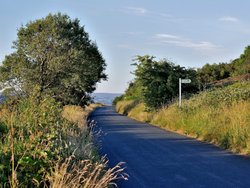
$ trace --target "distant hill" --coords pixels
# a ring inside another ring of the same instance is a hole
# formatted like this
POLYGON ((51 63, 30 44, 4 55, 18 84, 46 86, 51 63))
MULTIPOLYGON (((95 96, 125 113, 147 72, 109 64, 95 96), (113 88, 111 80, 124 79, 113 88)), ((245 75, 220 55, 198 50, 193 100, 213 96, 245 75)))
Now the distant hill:
POLYGON ((92 94, 92 95, 94 102, 99 103, 101 103, 107 105, 112 105, 112 100, 113 102, 114 98, 121 95, 121 93, 96 93, 92 94))

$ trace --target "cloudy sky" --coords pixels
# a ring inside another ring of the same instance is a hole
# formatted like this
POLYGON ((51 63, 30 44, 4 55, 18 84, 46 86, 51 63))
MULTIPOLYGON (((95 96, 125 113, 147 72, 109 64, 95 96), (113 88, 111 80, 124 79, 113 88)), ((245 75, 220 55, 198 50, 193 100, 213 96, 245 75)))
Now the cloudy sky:
POLYGON ((109 76, 109 80, 98 85, 97 92, 122 93, 134 76, 129 73, 134 69, 130 66, 133 58, 137 55, 143 55, 147 54, 155 56, 159 59, 166 58, 182 66, 198 68, 207 63, 227 62, 238 57, 243 51, 245 46, 250 45, 250 0, 122 0, 41 0, 0 0, 0 61, 2 61, 6 55, 12 52, 12 43, 16 38, 17 29, 23 24, 36 19, 44 17, 48 14, 60 12, 68 14, 72 18, 78 18, 89 34, 91 39, 96 42, 106 61, 108 66, 106 72, 109 76))

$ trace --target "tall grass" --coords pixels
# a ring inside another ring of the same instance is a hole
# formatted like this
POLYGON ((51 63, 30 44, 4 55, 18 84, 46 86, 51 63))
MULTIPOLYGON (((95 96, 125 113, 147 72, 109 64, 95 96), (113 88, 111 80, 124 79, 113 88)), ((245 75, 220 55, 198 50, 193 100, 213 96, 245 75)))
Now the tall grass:
MULTIPOLYGON (((148 112, 146 116, 143 110, 143 104, 135 105, 127 114, 135 119, 142 121, 149 122, 155 125, 200 139, 218 145, 223 148, 228 149, 234 152, 241 153, 249 155, 250 153, 250 82, 245 82, 241 83, 237 83, 231 86, 226 87, 200 93, 188 100, 183 100, 183 107, 179 108, 176 103, 170 106, 162 108, 155 112, 148 112)), ((117 103, 120 105, 120 109, 126 108, 126 102, 121 101, 117 103)))
POLYGON ((123 114, 125 115, 129 115, 128 114, 132 109, 134 109, 135 105, 136 107, 138 103, 139 105, 139 101, 135 100, 123 100, 122 102, 118 101, 116 105, 116 107, 117 111, 118 111, 123 114))
POLYGON ((108 187, 115 179, 124 178, 123 169, 120 164, 111 169, 107 169, 107 159, 101 159, 97 152, 95 145, 93 143, 93 133, 89 127, 86 119, 88 115, 94 107, 87 107, 84 109, 77 106, 66 106, 63 108, 51 98, 46 98, 37 100, 34 96, 17 101, 10 101, 0 107, 0 187, 92 187, 108 187))
POLYGON ((128 116, 139 121, 146 122, 150 122, 152 118, 152 113, 145 110, 146 109, 144 103, 140 103, 137 101, 131 100, 127 100, 125 101, 118 101, 116 105, 116 110, 120 113, 128 116))
POLYGON ((117 164, 116 166, 105 171, 104 170, 107 166, 108 160, 104 158, 100 161, 94 162, 90 160, 84 160, 76 161, 73 155, 65 159, 62 163, 57 163, 53 169, 51 175, 48 177, 51 188, 59 188, 57 187, 64 188, 100 188, 107 187, 111 185, 116 185, 114 182, 115 180, 128 177, 122 173, 124 169, 121 167, 122 163, 117 164))

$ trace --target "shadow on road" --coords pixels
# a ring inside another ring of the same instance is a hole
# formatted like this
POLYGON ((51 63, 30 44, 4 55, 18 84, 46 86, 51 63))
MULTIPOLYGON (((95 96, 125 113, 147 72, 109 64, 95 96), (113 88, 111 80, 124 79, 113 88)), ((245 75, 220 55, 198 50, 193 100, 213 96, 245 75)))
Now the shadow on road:
POLYGON ((118 181, 119 187, 148 187, 152 188, 163 187, 250 187, 250 159, 235 155, 210 144, 205 143, 171 132, 163 130, 145 123, 138 122, 116 113, 112 107, 103 107, 98 109, 90 116, 97 122, 96 129, 102 130, 102 134, 99 140, 101 147, 101 153, 109 158, 111 167, 121 161, 126 162, 127 167, 126 171, 130 176, 129 181, 118 181))

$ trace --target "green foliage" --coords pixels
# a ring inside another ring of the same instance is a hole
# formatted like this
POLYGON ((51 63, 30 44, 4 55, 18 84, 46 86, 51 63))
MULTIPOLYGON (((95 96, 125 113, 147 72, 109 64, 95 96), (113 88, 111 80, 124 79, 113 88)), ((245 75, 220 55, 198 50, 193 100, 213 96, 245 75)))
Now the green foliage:
POLYGON ((122 179, 128 176, 122 173, 122 163, 117 164, 114 168, 107 169, 107 160, 99 157, 98 153, 93 141, 93 132, 88 128, 87 119, 88 115, 97 105, 90 105, 84 109, 79 106, 64 106, 63 111, 61 105, 49 96, 38 98, 31 96, 14 102, 10 100, 0 107, 0 187, 86 187, 108 187, 115 179, 122 179))
POLYGON ((47 94, 54 97, 58 101, 60 101, 64 104, 85 104, 90 98, 88 94, 95 90, 96 83, 102 79, 106 79, 104 72, 106 65, 104 60, 95 43, 90 40, 88 34, 80 24, 78 19, 72 20, 66 15, 65 16, 59 13, 54 15, 50 14, 45 18, 30 22, 18 29, 18 37, 14 44, 16 51, 6 57, 0 69, 0 82, 15 89, 17 93, 28 95, 33 92, 33 88, 38 86, 41 94, 47 94))
POLYGON ((113 106, 114 105, 118 104, 116 103, 124 99, 124 95, 122 95, 115 97, 115 98, 112 102, 113 106))
POLYGON ((140 82, 136 80, 134 82, 130 82, 129 85, 129 86, 125 92, 126 93, 122 95, 117 97, 113 100, 112 104, 115 105, 120 101, 125 100, 134 100, 138 101, 142 100, 141 94, 142 90, 142 86, 140 82))
POLYGON ((0 67, 0 82, 1 88, 8 87, 5 91, 8 96, 7 100, 0 106, 0 187, 99 187, 108 187, 111 181, 124 177, 119 175, 123 170, 120 164, 106 171, 107 160, 100 160, 93 143, 93 135, 87 124, 87 116, 93 108, 89 106, 87 111, 80 108, 62 108, 62 104, 86 104, 90 99, 89 94, 94 91, 96 83, 102 79, 106 79, 104 72, 106 65, 102 56, 95 43, 90 40, 88 35, 77 19, 71 20, 67 15, 58 14, 50 15, 46 17, 29 23, 18 30, 18 37, 14 44, 15 52, 7 56, 0 67), (65 116, 67 110, 71 113, 65 116))
POLYGON ((125 90, 126 95, 126 99, 131 99, 142 100, 142 94, 141 96, 143 86, 142 85, 140 81, 136 80, 133 81, 135 82, 130 82, 128 87, 126 91, 125 90))
MULTIPOLYGON (((130 83, 128 88, 125 92, 124 96, 115 100, 115 104, 116 102, 123 99, 130 100, 139 100, 145 103, 147 110, 154 110, 171 103, 177 99, 179 87, 178 86, 179 78, 188 78, 192 80, 191 84, 182 84, 182 95, 188 97, 196 92, 211 88, 215 86, 226 86, 242 80, 246 80, 250 76, 244 74, 250 73, 250 46, 248 46, 240 57, 230 63, 208 64, 197 70, 190 69, 176 65, 165 59, 158 61, 156 61, 154 57, 146 55, 144 56, 137 56, 133 65, 137 67, 134 73, 135 77, 134 81, 130 83), (239 77, 230 78, 228 77, 243 75, 239 77), (218 82, 218 80, 222 80, 225 79, 224 81, 218 82)), ((238 91, 237 95, 245 95, 244 91, 238 91)), ((229 96, 224 98, 219 98, 219 100, 229 100, 229 96)))
POLYGON ((250 46, 247 46, 244 51, 244 53, 239 56, 241 57, 237 59, 232 62, 232 65, 234 69, 234 73, 233 71, 232 76, 234 76, 250 73, 250 46))
POLYGON ((122 172, 121 162, 112 169, 106 169, 108 160, 104 159, 100 159, 93 141, 93 132, 88 128, 87 121, 88 114, 97 106, 90 105, 84 109, 79 106, 66 106, 62 109, 61 104, 57 102, 52 98, 47 96, 37 99, 34 95, 20 100, 10 99, 0 106, 0 187, 88 187, 108 187, 112 181, 126 177, 122 172))
POLYGON ((237 76, 250 73, 250 46, 247 46, 244 51, 244 53, 240 55, 240 57, 234 60, 230 63, 209 64, 204 65, 202 68, 198 69, 197 74, 198 72, 198 79, 201 91, 207 88, 215 81, 221 80, 226 78, 231 77, 237 76))
POLYGON ((5 138, 7 133, 8 133, 8 129, 6 125, 2 122, 0 120, 0 143, 2 140, 2 143, 5 138))
POLYGON ((136 69, 134 73, 136 77, 134 84, 127 90, 126 95, 134 91, 138 91, 137 96, 141 95, 142 100, 145 102, 146 106, 150 109, 155 109, 167 104, 171 102, 177 97, 178 91, 179 78, 188 78, 192 80, 192 83, 190 84, 183 85, 183 93, 194 93, 198 90, 196 78, 196 71, 192 69, 186 69, 183 67, 178 66, 180 65, 175 65, 171 62, 165 59, 160 61, 155 61, 153 57, 147 56, 138 56, 136 59, 137 63, 135 63, 136 69), (136 90, 132 87, 137 87, 140 88, 136 90))
POLYGON ((49 97, 38 99, 32 96, 15 102, 8 100, 5 104, 0 107, 0 137, 1 141, 0 148, 0 187, 13 187, 14 183, 22 187, 31 187, 48 186, 47 177, 51 176, 51 172, 58 160, 62 162, 67 158, 74 153, 74 160, 78 160, 89 159, 93 160, 95 156, 91 154, 93 149, 90 139, 90 132, 86 129, 82 130, 78 124, 69 122, 69 121, 61 117, 62 110, 62 106, 53 99, 49 97), (84 151, 80 148, 85 148, 84 151), (81 151, 76 151, 77 149, 81 151))
POLYGON ((208 106, 210 107, 217 108, 220 106, 230 106, 241 101, 245 101, 250 99, 250 82, 241 82, 222 88, 217 88, 210 91, 206 91, 199 94, 195 97, 191 98, 188 102, 187 108, 189 108, 189 106, 198 108, 200 106, 208 106), (199 106, 195 106, 198 105, 200 105, 199 106))
POLYGON ((27 186, 38 185, 48 172, 50 167, 53 166, 53 161, 60 157, 61 149, 57 147, 59 143, 59 137, 65 134, 59 125, 67 126, 60 117, 60 109, 58 105, 54 100, 49 98, 43 99, 40 104, 35 98, 31 97, 18 102, 16 106, 10 101, 1 108, 1 132, 6 135, 2 138, 2 144, 0 148, 0 160, 2 165, 0 169, 0 174, 2 174, 0 182, 4 183, 8 182, 8 177, 10 177, 14 170, 17 172, 17 182, 23 186, 27 186), (14 165, 14 169, 11 167, 14 165), (14 161, 11 160, 12 157, 14 161))
POLYGON ((231 74, 233 69, 231 64, 224 63, 221 63, 217 64, 207 64, 202 67, 203 68, 198 69, 197 74, 198 72, 198 79, 200 87, 201 90, 206 89, 210 84, 211 83, 217 80, 225 79, 226 78, 230 77, 230 73, 231 74))

